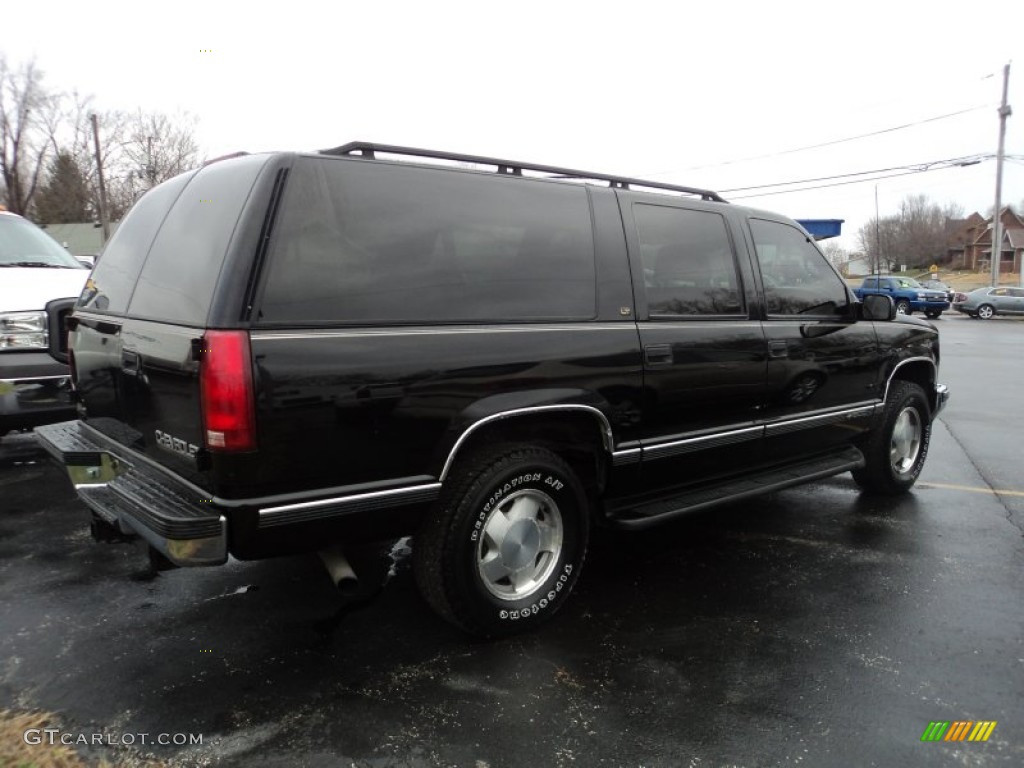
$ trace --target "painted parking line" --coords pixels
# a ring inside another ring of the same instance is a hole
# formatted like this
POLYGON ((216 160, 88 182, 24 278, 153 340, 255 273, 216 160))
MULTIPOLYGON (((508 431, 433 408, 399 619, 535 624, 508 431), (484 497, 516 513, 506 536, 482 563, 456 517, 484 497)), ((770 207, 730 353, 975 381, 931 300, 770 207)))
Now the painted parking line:
POLYGON ((957 490, 980 493, 992 494, 1006 496, 1024 497, 1024 491, 1020 491, 997 489, 992 488, 928 482, 923 482, 918 484, 919 487, 927 487, 942 489, 957 490))

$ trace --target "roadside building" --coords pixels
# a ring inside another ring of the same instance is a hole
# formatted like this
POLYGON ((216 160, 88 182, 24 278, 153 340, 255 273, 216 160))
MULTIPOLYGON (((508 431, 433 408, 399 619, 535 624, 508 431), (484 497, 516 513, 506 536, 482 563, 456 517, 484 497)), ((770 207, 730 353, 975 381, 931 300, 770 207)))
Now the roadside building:
MULTIPOLYGON (((976 212, 964 220, 951 220, 947 250, 951 268, 985 272, 991 269, 993 227, 994 217, 985 218, 976 212)), ((1019 272, 1024 258, 1024 219, 1008 205, 1001 210, 1002 238, 999 266, 1000 273, 1019 272)))

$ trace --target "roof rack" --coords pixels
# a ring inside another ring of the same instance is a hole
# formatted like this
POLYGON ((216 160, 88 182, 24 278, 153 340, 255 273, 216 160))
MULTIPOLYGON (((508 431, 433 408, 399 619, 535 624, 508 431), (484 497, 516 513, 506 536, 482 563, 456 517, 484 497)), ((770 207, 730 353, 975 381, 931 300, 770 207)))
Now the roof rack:
POLYGON ((448 160, 496 166, 499 174, 522 176, 524 170, 551 174, 557 178, 591 180, 607 182, 611 188, 628 189, 634 186, 672 191, 695 195, 706 201, 728 202, 714 191, 659 182, 570 169, 560 167, 506 160, 489 157, 355 141, 331 149, 321 150, 320 154, 372 158, 378 153, 415 157, 448 160))

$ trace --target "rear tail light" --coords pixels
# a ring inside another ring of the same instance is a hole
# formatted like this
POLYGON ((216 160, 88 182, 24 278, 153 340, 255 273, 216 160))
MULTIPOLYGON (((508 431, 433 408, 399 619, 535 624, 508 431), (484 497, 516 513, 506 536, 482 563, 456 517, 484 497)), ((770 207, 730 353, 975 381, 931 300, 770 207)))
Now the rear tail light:
POLYGON ((200 368, 200 382, 205 446, 212 451, 253 451, 256 447, 253 383, 250 350, 248 335, 245 331, 208 331, 203 338, 200 368))

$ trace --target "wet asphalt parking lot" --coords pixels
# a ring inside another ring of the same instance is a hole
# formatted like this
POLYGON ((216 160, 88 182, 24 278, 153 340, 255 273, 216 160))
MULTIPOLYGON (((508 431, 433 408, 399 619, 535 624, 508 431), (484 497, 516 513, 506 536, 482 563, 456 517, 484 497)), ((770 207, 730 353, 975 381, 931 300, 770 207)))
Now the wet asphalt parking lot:
POLYGON ((85 748, 87 757, 128 761, 151 755, 172 765, 355 766, 1021 766, 1024 755, 1024 320, 942 317, 942 378, 953 394, 934 431, 928 463, 913 494, 894 500, 861 496, 848 475, 697 515, 647 533, 597 537, 575 594, 555 620, 534 634, 488 644, 471 642, 432 614, 415 590, 406 549, 395 548, 394 575, 378 599, 346 614, 316 557, 229 564, 223 568, 150 573, 141 544, 92 542, 85 511, 60 471, 48 463, 28 435, 0 440, 0 709, 52 711, 62 732, 135 744, 85 748), (997 721, 988 742, 921 742, 922 732, 933 721, 997 721), (202 734, 202 745, 141 745, 139 734, 202 734))

